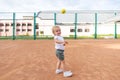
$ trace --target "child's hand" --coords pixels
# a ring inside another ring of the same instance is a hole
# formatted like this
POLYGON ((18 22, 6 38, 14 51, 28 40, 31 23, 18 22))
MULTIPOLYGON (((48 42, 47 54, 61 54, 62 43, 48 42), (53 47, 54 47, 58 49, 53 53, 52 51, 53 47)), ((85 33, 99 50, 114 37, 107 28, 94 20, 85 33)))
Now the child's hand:
POLYGON ((65 40, 63 45, 65 46, 65 45, 69 43, 66 41, 65 40))
POLYGON ((66 42, 65 40, 65 44, 68 44, 67 40, 66 42))

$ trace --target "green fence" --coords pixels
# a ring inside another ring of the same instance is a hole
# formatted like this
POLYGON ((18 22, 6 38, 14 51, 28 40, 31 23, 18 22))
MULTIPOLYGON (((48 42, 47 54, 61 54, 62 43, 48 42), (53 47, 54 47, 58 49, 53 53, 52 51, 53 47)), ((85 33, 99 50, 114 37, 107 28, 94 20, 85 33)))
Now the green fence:
POLYGON ((36 28, 35 30, 36 26, 36 13, 30 12, 26 13, 28 12, 18 12, 14 13, 10 12, 1 12, 0 15, 0 39, 14 39, 12 40, 21 39, 34 39, 35 41, 36 37, 36 28))
POLYGON ((53 25, 57 25, 61 27, 62 33, 61 35, 68 39, 103 39, 103 38, 107 39, 112 38, 116 39, 120 38, 120 18, 119 20, 120 15, 120 11, 116 11, 112 10, 114 11, 68 11, 64 14, 62 14, 58 11, 49 11, 31 12, 0 12, 0 39, 10 39, 14 40, 23 39, 34 39, 32 40, 41 39, 53 39, 53 35, 51 29, 53 25))

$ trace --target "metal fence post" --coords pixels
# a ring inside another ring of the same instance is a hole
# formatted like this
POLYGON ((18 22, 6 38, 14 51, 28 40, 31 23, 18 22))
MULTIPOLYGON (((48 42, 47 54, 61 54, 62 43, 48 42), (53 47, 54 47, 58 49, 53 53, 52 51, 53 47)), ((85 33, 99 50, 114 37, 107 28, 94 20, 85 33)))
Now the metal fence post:
POLYGON ((54 25, 56 25, 56 13, 54 13, 54 25))
POLYGON ((77 28, 77 13, 75 13, 75 34, 74 39, 78 38, 77 37, 77 30, 76 32, 77 28))
POLYGON ((34 13, 34 40, 36 40, 36 13, 34 13))
POLYGON ((13 40, 15 40, 15 13, 13 13, 13 40))
POLYGON ((95 31, 94 38, 97 39, 97 13, 95 13, 95 31))
MULTIPOLYGON (((115 27, 114 25, 115 28, 114 31, 115 29, 114 34, 114 38, 117 39, 117 22, 114 23, 115 27)), ((117 15, 115 12, 115 17, 117 15)))

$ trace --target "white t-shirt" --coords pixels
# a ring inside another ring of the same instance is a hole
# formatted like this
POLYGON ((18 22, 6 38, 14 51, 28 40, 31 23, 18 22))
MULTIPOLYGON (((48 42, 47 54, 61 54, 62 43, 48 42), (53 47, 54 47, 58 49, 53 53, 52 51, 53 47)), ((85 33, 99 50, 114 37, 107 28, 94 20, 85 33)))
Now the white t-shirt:
MULTIPOLYGON (((64 50, 64 45, 62 44, 55 43, 55 48, 58 49, 64 50)), ((64 38, 61 36, 54 36, 54 38, 55 40, 64 41, 64 38)))

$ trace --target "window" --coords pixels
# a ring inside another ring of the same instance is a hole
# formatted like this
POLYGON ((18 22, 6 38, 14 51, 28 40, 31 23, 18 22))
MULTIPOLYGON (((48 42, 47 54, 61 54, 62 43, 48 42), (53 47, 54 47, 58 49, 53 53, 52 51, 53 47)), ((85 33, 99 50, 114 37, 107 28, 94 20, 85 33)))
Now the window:
POLYGON ((39 29, 39 26, 37 22, 36 25, 36 29, 39 29))
POLYGON ((78 32, 82 32, 82 29, 78 29, 78 32))
POLYGON ((15 23, 11 23, 11 27, 14 27, 12 26, 16 24, 15 23))
POLYGON ((28 28, 28 32, 33 30, 29 29, 28 28))
POLYGON ((5 26, 9 26, 9 23, 6 23, 5 26))
POLYGON ((89 32, 90 30, 89 29, 85 29, 85 32, 89 32))
POLYGON ((70 29, 70 32, 75 32, 75 29, 70 29))
POLYGON ((10 29, 5 29, 5 32, 8 32, 9 30, 10 29))
POLYGON ((0 23, 0 26, 4 26, 4 24, 2 23, 0 23))
POLYGON ((21 29, 16 29, 17 32, 21 31, 19 30, 21 29))
POLYGON ((32 24, 30 23, 28 23, 27 26, 32 26, 32 24))
POLYGON ((44 34, 44 31, 40 31, 40 34, 44 34))
POLYGON ((23 32, 27 30, 26 29, 22 29, 23 32))
POLYGON ((3 32, 3 29, 0 29, 0 32, 3 32))
POLYGON ((20 26, 20 22, 19 24, 18 22, 16 26, 20 26))
POLYGON ((22 23, 22 26, 26 26, 26 24, 24 23, 22 23))
POLYGON ((13 26, 13 23, 11 23, 11 26, 13 26))

